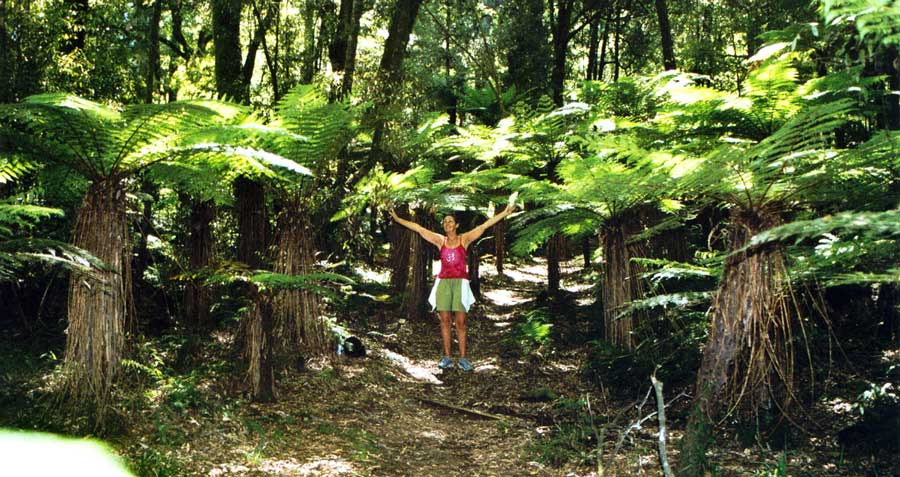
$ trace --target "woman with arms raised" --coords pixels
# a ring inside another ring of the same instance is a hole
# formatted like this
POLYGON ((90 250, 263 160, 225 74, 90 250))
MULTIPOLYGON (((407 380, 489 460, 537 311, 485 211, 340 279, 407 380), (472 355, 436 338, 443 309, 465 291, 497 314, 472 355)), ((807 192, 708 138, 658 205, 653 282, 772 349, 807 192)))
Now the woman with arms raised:
POLYGON ((443 354, 438 365, 442 369, 453 368, 453 362, 450 357, 451 353, 451 317, 453 317, 457 335, 459 354, 458 367, 466 372, 474 369, 466 356, 466 313, 475 300, 469 285, 466 263, 468 246, 482 236, 486 230, 513 212, 515 199, 511 199, 506 209, 466 233, 458 234, 457 230, 459 225, 454 215, 448 213, 441 222, 446 236, 431 231, 416 223, 399 217, 394 210, 389 211, 396 222, 417 233, 440 249, 441 269, 431 293, 429 300, 434 310, 438 311, 443 345, 443 354))

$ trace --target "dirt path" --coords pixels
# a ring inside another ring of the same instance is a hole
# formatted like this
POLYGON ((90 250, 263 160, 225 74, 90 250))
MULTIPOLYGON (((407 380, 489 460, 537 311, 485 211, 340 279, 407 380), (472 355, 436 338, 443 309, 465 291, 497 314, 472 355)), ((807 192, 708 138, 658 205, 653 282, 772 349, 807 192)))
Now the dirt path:
POLYGON ((387 315, 375 328, 388 328, 383 332, 360 333, 370 349, 366 359, 344 359, 336 371, 325 370, 312 377, 307 373, 282 379, 280 401, 271 405, 256 405, 242 427, 236 424, 235 434, 245 434, 244 443, 227 452, 228 465, 201 458, 194 472, 206 475, 341 475, 441 477, 462 476, 576 476, 570 469, 552 468, 537 462, 529 447, 553 423, 548 421, 549 400, 535 399, 528 394, 543 389, 562 395, 576 395, 580 392, 575 359, 563 356, 524 359, 505 342, 521 313, 531 308, 540 285, 524 280, 499 282, 495 277, 484 287, 485 297, 469 318, 469 355, 477 369, 469 374, 458 370, 438 370, 439 334, 436 321, 409 321, 392 328, 398 317, 387 315), (494 419, 455 409, 461 408, 498 417, 494 419), (247 432, 247 421, 255 417, 254 431, 247 432))

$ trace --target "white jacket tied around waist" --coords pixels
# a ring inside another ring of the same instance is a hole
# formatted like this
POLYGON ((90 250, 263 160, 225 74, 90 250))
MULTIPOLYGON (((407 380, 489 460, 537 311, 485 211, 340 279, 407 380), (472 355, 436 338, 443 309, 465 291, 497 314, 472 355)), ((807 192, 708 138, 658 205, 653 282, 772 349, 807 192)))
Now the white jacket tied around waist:
MULTIPOLYGON (((471 306, 476 301, 473 293, 470 287, 468 279, 462 279, 461 302, 467 313, 471 306)), ((436 307, 436 296, 438 285, 442 279, 437 278, 431 290, 428 300, 429 303, 432 307, 432 311, 435 311, 436 307)))

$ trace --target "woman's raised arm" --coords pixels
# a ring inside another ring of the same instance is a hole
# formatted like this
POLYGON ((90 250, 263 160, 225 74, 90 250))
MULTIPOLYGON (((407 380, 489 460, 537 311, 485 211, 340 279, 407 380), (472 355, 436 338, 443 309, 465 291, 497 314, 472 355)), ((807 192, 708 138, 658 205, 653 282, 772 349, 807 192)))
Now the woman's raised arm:
POLYGON ((417 223, 399 217, 393 209, 391 209, 390 214, 395 221, 401 225, 417 233, 424 238, 424 239, 438 247, 441 247, 443 243, 443 236, 427 229, 417 223))
POLYGON ((464 247, 468 247, 469 244, 475 241, 482 236, 485 231, 492 226, 509 215, 515 210, 515 204, 510 204, 501 212, 488 219, 483 223, 462 235, 462 243, 464 247))

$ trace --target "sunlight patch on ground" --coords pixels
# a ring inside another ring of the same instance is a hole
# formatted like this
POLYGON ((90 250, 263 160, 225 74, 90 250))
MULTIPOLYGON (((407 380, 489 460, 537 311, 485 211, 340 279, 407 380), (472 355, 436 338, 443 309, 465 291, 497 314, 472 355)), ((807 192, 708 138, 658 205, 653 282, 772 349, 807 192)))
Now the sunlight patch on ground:
POLYGON ((489 300, 499 306, 512 306, 527 302, 529 299, 519 294, 506 289, 497 289, 495 290, 483 291, 482 295, 489 300))
POLYGON ((498 370, 497 359, 496 357, 493 357, 478 361, 475 365, 475 371, 478 372, 491 371, 498 370))
POLYGON ((261 472, 268 475, 291 476, 331 476, 358 475, 351 464, 337 456, 333 456, 300 464, 296 459, 291 458, 280 460, 269 460, 261 462, 252 469, 248 466, 223 464, 209 471, 208 475, 212 477, 249 474, 252 470, 253 474, 261 472))
POLYGON ((403 368, 408 375, 417 380, 428 382, 434 384, 444 384, 433 374, 432 369, 436 369, 436 365, 427 368, 419 365, 405 357, 395 352, 385 349, 380 352, 393 363, 403 368))
POLYGON ((568 284, 562 283, 561 286, 564 289, 573 293, 578 293, 590 290, 594 286, 589 283, 572 283, 568 284))
POLYGON ((540 261, 527 265, 524 264, 516 269, 505 269, 503 274, 518 282, 529 282, 542 284, 546 282, 546 263, 540 261))
POLYGON ((548 368, 562 372, 573 372, 578 370, 578 366, 572 364, 568 364, 556 362, 550 362, 547 366, 548 368))
POLYGON ((430 430, 424 431, 419 433, 420 436, 424 438, 436 440, 440 442, 444 442, 447 438, 446 434, 440 431, 430 430))

